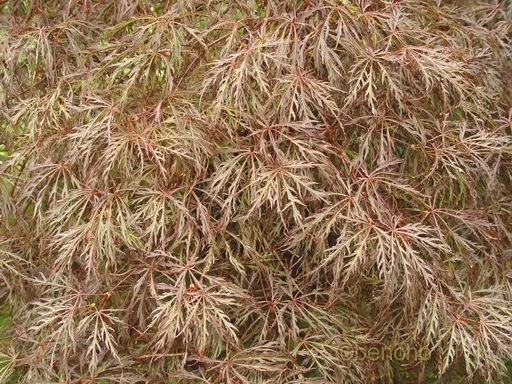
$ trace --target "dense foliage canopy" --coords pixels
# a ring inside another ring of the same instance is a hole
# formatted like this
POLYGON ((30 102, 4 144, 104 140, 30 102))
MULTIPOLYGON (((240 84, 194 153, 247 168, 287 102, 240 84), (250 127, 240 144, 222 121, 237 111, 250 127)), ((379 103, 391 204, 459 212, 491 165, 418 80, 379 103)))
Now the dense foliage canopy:
POLYGON ((512 189, 511 1, 435 0, 13 0, 0 2, 0 297, 10 308, 13 326, 9 342, 0 344, 0 382, 41 383, 191 383, 267 384, 402 382, 465 377, 472 383, 498 383, 512 352, 512 189), (427 358, 371 358, 365 350, 426 349, 427 358))

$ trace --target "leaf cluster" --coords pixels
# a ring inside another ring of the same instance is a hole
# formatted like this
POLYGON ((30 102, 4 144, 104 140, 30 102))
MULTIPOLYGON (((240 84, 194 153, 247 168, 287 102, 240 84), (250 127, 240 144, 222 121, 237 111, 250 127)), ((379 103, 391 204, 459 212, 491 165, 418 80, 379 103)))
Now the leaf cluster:
POLYGON ((11 309, 13 320, 11 345, 0 345, 0 382, 7 382, 14 370, 20 383, 183 383, 276 384, 398 382, 408 376, 421 383, 433 372, 444 381, 455 375, 473 382, 496 383, 503 379, 506 359, 512 358, 512 223, 511 219, 512 111, 512 2, 464 0, 207 0, 11 0, 0 4, 0 297, 11 309), (430 351, 427 360, 360 360, 343 353, 377 348, 411 347, 430 351))

